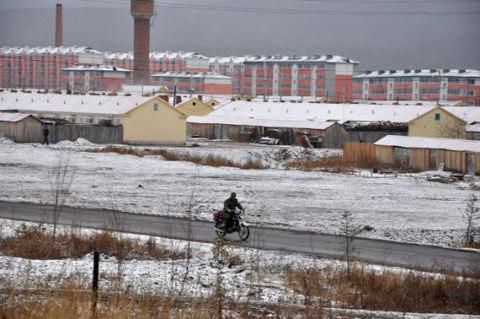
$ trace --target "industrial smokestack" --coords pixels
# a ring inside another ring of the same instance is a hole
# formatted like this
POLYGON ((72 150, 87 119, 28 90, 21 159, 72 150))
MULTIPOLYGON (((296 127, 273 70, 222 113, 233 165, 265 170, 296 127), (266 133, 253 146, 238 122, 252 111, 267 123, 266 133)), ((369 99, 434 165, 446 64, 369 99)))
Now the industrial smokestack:
POLYGON ((131 13, 134 19, 134 63, 133 78, 134 84, 148 84, 150 79, 150 64, 149 60, 150 44, 150 20, 154 14, 154 0, 131 0, 131 13))
POLYGON ((63 7, 61 3, 57 3, 56 6, 56 10, 55 31, 55 47, 59 47, 63 46, 63 7))

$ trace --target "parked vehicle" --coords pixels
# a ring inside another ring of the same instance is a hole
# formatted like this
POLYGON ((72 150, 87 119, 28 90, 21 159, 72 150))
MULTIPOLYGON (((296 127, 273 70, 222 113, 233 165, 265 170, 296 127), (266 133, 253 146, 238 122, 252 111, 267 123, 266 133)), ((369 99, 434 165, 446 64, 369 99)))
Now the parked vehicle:
POLYGON ((265 137, 261 137, 258 142, 259 144, 272 145, 279 145, 280 143, 280 139, 269 137, 263 136, 265 137))

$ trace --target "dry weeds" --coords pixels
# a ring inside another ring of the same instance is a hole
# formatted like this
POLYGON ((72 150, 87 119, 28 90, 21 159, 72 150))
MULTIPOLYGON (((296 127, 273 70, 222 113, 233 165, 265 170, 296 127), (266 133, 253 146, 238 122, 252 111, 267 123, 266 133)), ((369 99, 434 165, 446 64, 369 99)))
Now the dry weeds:
POLYGON ((380 172, 400 172, 409 171, 403 168, 392 166, 381 162, 369 160, 359 161, 354 162, 345 160, 342 156, 334 156, 330 157, 314 158, 310 157, 287 161, 286 164, 287 169, 294 169, 306 171, 322 171, 338 173, 351 172, 357 169, 369 169, 380 172))
POLYGON ((193 163, 199 165, 215 167, 231 167, 243 169, 264 169, 269 168, 263 164, 261 160, 251 159, 243 163, 238 163, 217 155, 209 154, 205 156, 188 154, 190 153, 181 154, 164 149, 144 149, 142 150, 138 149, 114 146, 108 146, 101 148, 87 150, 87 152, 98 153, 114 153, 122 155, 131 155, 139 157, 150 156, 160 156, 167 161, 184 161, 193 163))
POLYGON ((387 311, 445 313, 480 314, 480 278, 463 279, 453 275, 431 276, 413 271, 405 273, 400 273, 389 271, 378 272, 358 266, 352 268, 349 277, 345 269, 326 268, 322 269, 303 269, 299 270, 287 269, 287 284, 299 293, 303 294, 307 300, 315 299, 319 302, 327 303, 331 300, 335 300, 340 305, 350 308, 387 311))
POLYGON ((64 233, 56 236, 38 226, 30 226, 18 229, 15 236, 5 238, 0 241, 0 250, 4 255, 32 259, 46 260, 51 259, 80 258, 93 251, 97 251, 103 254, 116 257, 121 260, 136 259, 153 259, 157 260, 172 259, 183 259, 185 255, 181 252, 171 252, 157 245, 155 241, 151 239, 144 243, 134 240, 118 237, 111 233, 104 232, 87 235, 83 235, 74 233, 64 233))

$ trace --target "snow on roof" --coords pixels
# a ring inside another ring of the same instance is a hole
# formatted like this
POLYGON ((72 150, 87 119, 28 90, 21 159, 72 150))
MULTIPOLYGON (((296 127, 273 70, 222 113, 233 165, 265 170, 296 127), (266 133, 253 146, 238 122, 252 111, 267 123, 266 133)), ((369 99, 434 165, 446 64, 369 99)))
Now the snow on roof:
POLYGON ((230 79, 231 77, 211 72, 196 73, 180 72, 162 72, 160 73, 152 74, 151 77, 163 78, 164 77, 185 78, 198 78, 213 79, 211 78, 220 79, 230 79))
MULTIPOLYGON (((182 59, 194 58, 199 59, 211 59, 196 52, 186 52, 182 51, 176 52, 172 52, 168 51, 164 52, 160 52, 154 51, 149 54, 149 58, 157 60, 161 60, 165 58, 170 60, 179 58, 182 59)), ((128 59, 133 60, 134 56, 133 52, 106 52, 105 57, 110 60, 118 59, 123 60, 128 59)))
POLYGON ((115 96, 101 95, 76 95, 56 94, 20 93, 2 92, 0 95, 0 111, 13 111, 33 113, 57 113, 80 114, 117 115, 123 114, 152 99, 152 97, 134 96, 123 96, 119 95, 115 96))
POLYGON ((476 122, 480 122, 480 107, 442 107, 443 109, 459 118, 463 120, 468 124, 469 123, 476 122))
POLYGON ((390 78, 395 77, 420 77, 429 76, 462 77, 480 77, 480 71, 472 69, 409 69, 404 70, 386 70, 368 71, 362 74, 354 76, 354 78, 369 78, 386 77, 390 78))
POLYGON ((256 126, 277 128, 282 127, 305 129, 325 129, 336 123, 335 122, 319 121, 315 119, 305 120, 294 120, 288 119, 272 118, 244 117, 234 118, 236 117, 224 118, 220 119, 214 116, 191 116, 187 118, 187 123, 214 124, 241 125, 242 126, 256 126))
POLYGON ((0 113, 0 122, 17 122, 22 120, 32 115, 29 114, 13 113, 0 113))
POLYGON ((93 66, 79 65, 79 66, 64 68, 61 70, 66 71, 94 71, 115 72, 132 72, 132 70, 122 68, 118 68, 113 66, 105 65, 99 65, 93 66))
POLYGON ((401 100, 397 101, 379 100, 364 100, 358 99, 360 100, 355 100, 352 102, 360 104, 384 105, 393 105, 391 104, 398 105, 411 105, 435 106, 456 106, 462 103, 461 101, 437 101, 415 100, 401 100))
POLYGON ((375 145, 386 146, 393 146, 407 148, 435 149, 439 149, 455 151, 480 152, 480 141, 456 139, 438 138, 417 137, 393 135, 388 135, 376 142, 375 145))
POLYGON ((471 124, 473 125, 468 125, 465 127, 465 131, 468 132, 480 132, 480 124, 471 124))
POLYGON ((295 121, 297 124, 301 122, 303 127, 307 128, 314 123, 330 122, 331 121, 342 123, 349 121, 369 123, 381 122, 402 123, 407 123, 420 115, 430 111, 434 107, 418 106, 391 106, 345 104, 292 103, 261 102, 234 101, 224 105, 208 115, 200 117, 190 117, 188 121, 194 123, 226 124, 237 125, 248 125, 242 123, 251 123, 254 119, 260 126, 271 121, 295 121))
POLYGON ((336 55, 324 55, 302 56, 292 55, 288 56, 284 55, 260 55, 246 60, 245 62, 294 62, 316 62, 335 63, 354 64, 358 64, 359 62, 351 59, 336 55))
POLYGON ((65 54, 77 54, 84 53, 99 54, 103 53, 99 51, 88 47, 79 47, 75 46, 67 47, 54 47, 50 46, 46 47, 30 47, 0 47, 0 53, 7 54, 31 54, 35 53, 42 54, 44 53, 49 54, 58 54, 56 53, 65 54))

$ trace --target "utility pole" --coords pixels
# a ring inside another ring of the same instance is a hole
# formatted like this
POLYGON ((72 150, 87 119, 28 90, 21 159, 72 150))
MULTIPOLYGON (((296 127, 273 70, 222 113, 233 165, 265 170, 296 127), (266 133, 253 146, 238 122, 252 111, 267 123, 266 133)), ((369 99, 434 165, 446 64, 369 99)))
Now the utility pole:
POLYGON ((263 65, 263 69, 264 93, 264 102, 267 102, 268 100, 268 94, 267 89, 268 91, 268 85, 267 80, 268 82, 268 75, 267 64, 265 61, 263 65))
POLYGON ((177 84, 174 85, 173 99, 173 103, 172 103, 174 107, 176 104, 177 88, 177 84))

